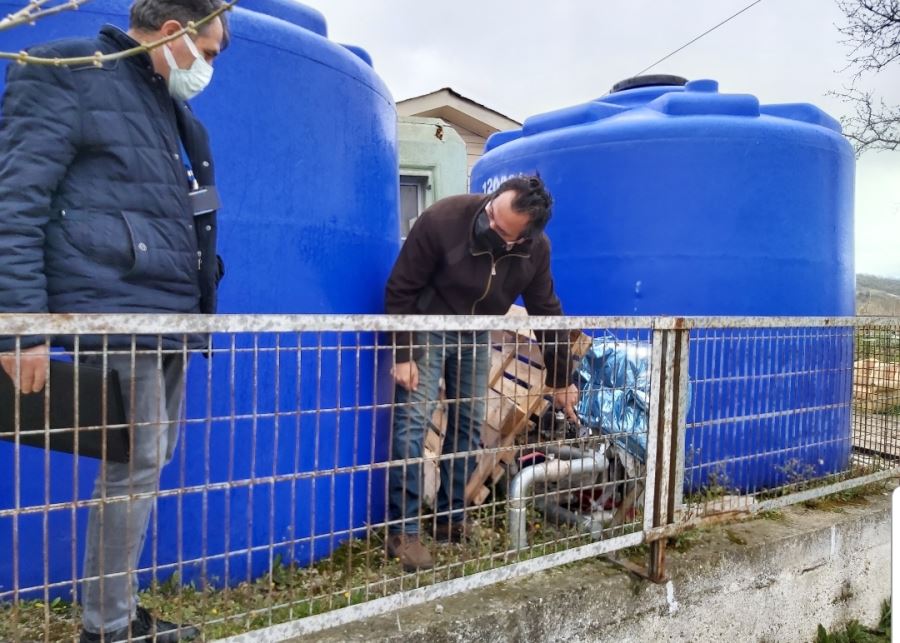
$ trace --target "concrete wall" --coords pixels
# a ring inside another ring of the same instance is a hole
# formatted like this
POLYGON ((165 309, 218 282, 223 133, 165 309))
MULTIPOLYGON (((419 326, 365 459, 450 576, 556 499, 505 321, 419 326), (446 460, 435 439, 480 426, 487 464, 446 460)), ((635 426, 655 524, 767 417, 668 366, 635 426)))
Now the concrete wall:
POLYGON ((450 124, 459 134, 466 144, 467 160, 467 184, 471 176, 471 172, 474 165, 481 157, 483 154, 486 138, 472 131, 457 123, 450 122, 450 124))
POLYGON ((806 642, 814 640, 818 623, 832 629, 854 618, 869 626, 878 621, 880 602, 890 596, 890 499, 886 493, 825 511, 797 507, 786 510, 776 519, 758 519, 692 533, 682 538, 683 553, 670 551, 667 561, 671 582, 656 586, 621 571, 618 567, 599 559, 585 562, 418 607, 412 607, 362 622, 318 633, 306 639, 320 642, 355 641, 501 642, 684 641, 737 641, 806 642))
POLYGON ((426 193, 426 207, 435 201, 450 195, 465 193, 467 189, 467 163, 465 142, 453 128, 440 119, 420 117, 401 117, 398 122, 398 132, 400 175, 427 176, 430 187, 426 193))

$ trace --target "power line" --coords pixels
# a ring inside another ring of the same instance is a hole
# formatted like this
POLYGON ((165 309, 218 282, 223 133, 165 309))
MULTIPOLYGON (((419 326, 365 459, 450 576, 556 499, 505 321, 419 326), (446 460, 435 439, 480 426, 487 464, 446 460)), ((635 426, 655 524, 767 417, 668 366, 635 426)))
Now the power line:
POLYGON ((702 33, 683 45, 668 54, 634 75, 635 76, 640 76, 651 69, 684 49, 719 28, 764 0, 756 0, 744 8, 702 33))

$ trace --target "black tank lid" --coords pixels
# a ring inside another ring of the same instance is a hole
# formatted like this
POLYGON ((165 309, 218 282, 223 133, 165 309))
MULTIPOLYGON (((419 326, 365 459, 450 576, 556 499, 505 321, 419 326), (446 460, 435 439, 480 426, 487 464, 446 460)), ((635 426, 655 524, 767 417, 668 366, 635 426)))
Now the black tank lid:
POLYGON ((654 74, 649 75, 637 76, 620 81, 613 85, 609 93, 615 93, 638 88, 656 86, 684 86, 688 81, 687 79, 676 75, 654 74))

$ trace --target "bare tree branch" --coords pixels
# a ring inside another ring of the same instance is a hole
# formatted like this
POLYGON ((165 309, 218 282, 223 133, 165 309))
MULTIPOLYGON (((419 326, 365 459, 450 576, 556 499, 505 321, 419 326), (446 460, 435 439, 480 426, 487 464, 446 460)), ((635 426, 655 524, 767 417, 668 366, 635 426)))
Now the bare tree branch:
POLYGON ((829 93, 842 100, 853 107, 854 113, 842 117, 841 121, 845 135, 853 144, 858 155, 868 150, 887 150, 892 151, 900 148, 900 107, 891 107, 882 100, 876 99, 872 93, 852 88, 829 93))
POLYGON ((23 17, 26 17, 32 13, 38 11, 41 7, 49 2, 49 0, 31 0, 28 5, 19 10, 8 15, 0 21, 0 28, 7 28, 7 26, 13 26, 13 23, 20 24, 23 17))
POLYGON ((846 39, 842 42, 850 48, 849 66, 854 69, 856 78, 867 72, 876 73, 900 57, 900 0, 837 0, 837 4, 846 16, 847 22, 838 29, 846 39))
MULTIPOLYGON (((186 33, 196 34, 199 29, 235 6, 239 0, 231 0, 197 22, 190 22, 183 28, 170 36, 148 43, 112 54, 102 54, 98 52, 91 56, 64 58, 47 58, 33 56, 24 51, 18 52, 6 52, 0 51, 0 59, 14 60, 20 64, 28 64, 58 66, 71 65, 89 65, 102 66, 103 63, 130 57, 141 53, 148 52, 172 41, 176 40, 186 33)), ((61 11, 71 7, 67 5, 60 5, 61 11)), ((82 4, 88 0, 72 0, 82 4)))
POLYGON ((75 10, 90 0, 70 0, 45 10, 41 8, 49 2, 49 0, 33 0, 30 4, 21 10, 9 15, 0 21, 0 32, 23 24, 34 25, 39 19, 66 11, 71 10, 75 10))
POLYGON ((889 66, 896 64, 900 61, 900 0, 835 0, 846 17, 846 24, 838 26, 838 30, 846 38, 842 41, 849 49, 848 64, 845 69, 853 72, 850 86, 830 93, 850 106, 854 112, 841 118, 844 133, 854 146, 858 155, 868 150, 895 150, 900 148, 900 106, 892 106, 877 98, 871 92, 859 88, 865 75, 876 75, 889 66))

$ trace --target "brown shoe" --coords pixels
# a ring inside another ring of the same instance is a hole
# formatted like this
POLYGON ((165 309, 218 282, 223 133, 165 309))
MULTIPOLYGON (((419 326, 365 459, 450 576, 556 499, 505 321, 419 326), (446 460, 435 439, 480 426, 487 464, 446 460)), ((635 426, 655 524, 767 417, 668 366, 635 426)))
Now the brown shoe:
POLYGON ((457 522, 437 522, 435 525, 435 532, 434 537, 435 541, 443 543, 461 543, 468 539, 473 533, 474 527, 473 523, 468 520, 457 522))
POLYGON ((430 553, 420 540, 418 534, 389 534, 386 543, 386 552, 389 558, 399 558, 404 571, 412 572, 419 570, 431 569, 434 564, 430 553))

